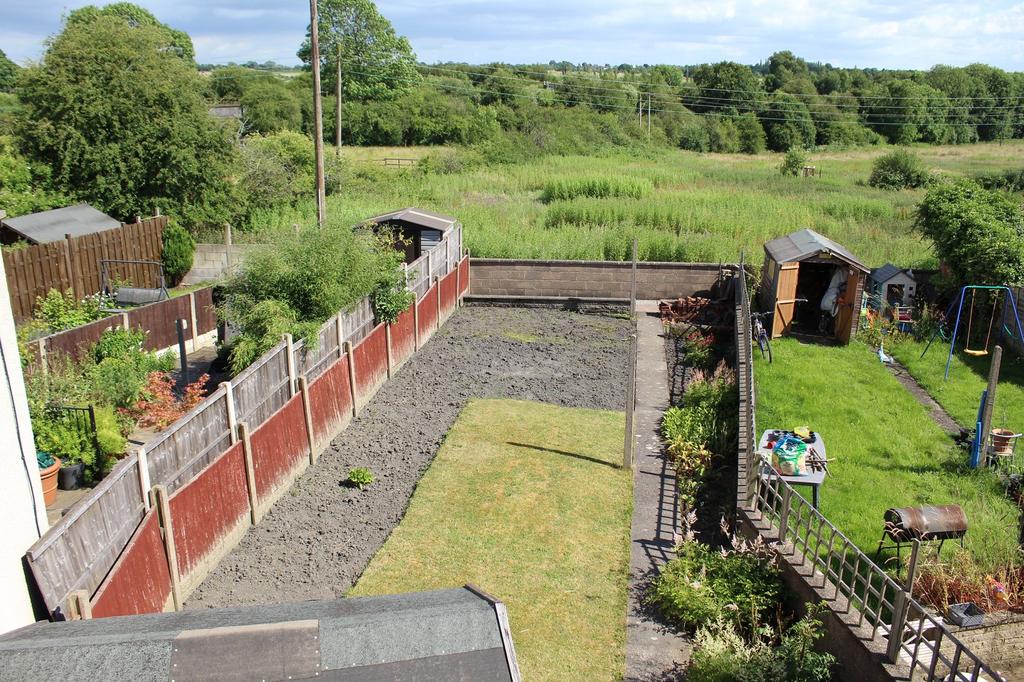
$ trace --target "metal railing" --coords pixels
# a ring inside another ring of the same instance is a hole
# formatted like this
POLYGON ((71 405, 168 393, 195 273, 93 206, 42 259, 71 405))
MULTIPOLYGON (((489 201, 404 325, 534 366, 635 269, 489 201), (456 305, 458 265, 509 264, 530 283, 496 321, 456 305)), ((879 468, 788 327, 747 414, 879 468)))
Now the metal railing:
MULTIPOLYGON (((754 378, 749 294, 744 273, 743 286, 737 288, 736 318, 737 368, 740 391, 737 506, 765 540, 778 543, 779 552, 792 554, 794 561, 811 571, 800 570, 801 577, 821 595, 833 610, 846 616, 842 621, 852 628, 870 628, 870 638, 884 645, 889 663, 909 667, 910 679, 943 680, 954 682, 996 681, 1005 679, 962 643, 942 620, 931 615, 912 595, 913 567, 908 570, 907 583, 902 585, 876 564, 788 483, 766 471, 756 448, 756 390, 754 378)), ((746 273, 741 256, 741 272, 746 273)))

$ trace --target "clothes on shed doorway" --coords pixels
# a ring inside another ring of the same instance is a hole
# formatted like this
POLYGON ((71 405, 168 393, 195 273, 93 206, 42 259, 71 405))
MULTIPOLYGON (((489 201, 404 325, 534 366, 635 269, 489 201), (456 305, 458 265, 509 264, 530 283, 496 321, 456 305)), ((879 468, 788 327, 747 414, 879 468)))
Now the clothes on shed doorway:
POLYGON ((842 267, 837 267, 834 271, 827 289, 820 303, 820 310, 833 316, 834 317, 838 311, 837 301, 842 292, 845 287, 848 277, 847 269, 842 267))

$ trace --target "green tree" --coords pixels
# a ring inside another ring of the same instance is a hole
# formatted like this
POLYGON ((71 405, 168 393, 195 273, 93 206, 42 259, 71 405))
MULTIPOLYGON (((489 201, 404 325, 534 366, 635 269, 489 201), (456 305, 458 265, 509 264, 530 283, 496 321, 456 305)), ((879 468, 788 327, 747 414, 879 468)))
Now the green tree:
POLYGON ((940 183, 929 189, 924 199, 917 209, 915 227, 933 241, 937 255, 952 271, 956 282, 963 284, 1015 285, 1024 284, 1024 209, 1006 193, 986 190, 972 180, 959 179, 951 182, 940 183))
POLYGON ((763 90, 757 77, 749 67, 732 62, 722 62, 715 64, 701 65, 694 70, 692 77, 696 92, 691 89, 684 91, 684 103, 697 112, 731 110, 739 112, 750 111, 757 111, 763 99, 763 90))
POLYGON ((8 58, 2 49, 0 49, 0 92, 12 92, 14 87, 19 68, 15 63, 8 58))
MULTIPOLYGON (((335 91, 336 109, 335 142, 341 145, 341 108, 344 101, 350 99, 363 101, 389 99, 402 92, 419 79, 415 56, 407 39, 397 35, 391 23, 379 13, 373 0, 318 0, 319 44, 323 89, 335 91)), ((307 36, 297 54, 304 64, 311 64, 310 27, 307 27, 307 36)))
POLYGON ((164 48, 179 55, 190 62, 194 60, 194 48, 190 36, 183 31, 171 28, 161 22, 148 10, 128 2, 119 2, 106 5, 100 8, 90 4, 74 10, 67 15, 66 26, 87 25, 100 17, 115 17, 122 20, 130 27, 151 27, 159 29, 165 37, 165 43, 164 48))
POLYGON ((815 143, 816 131, 815 124, 806 104, 798 98, 790 94, 782 92, 775 92, 769 97, 765 106, 759 114, 766 133, 768 148, 774 151, 783 152, 795 147, 803 148, 811 146, 815 143))
POLYGON ((157 207, 186 225, 218 224, 230 218, 230 176, 234 153, 230 135, 209 116, 200 78, 192 65, 166 49, 166 33, 157 26, 130 26, 121 17, 99 16, 90 21, 69 23, 51 42, 41 63, 22 72, 18 93, 25 106, 19 116, 18 129, 29 156, 52 167, 54 184, 59 188, 120 218, 150 213, 157 207))

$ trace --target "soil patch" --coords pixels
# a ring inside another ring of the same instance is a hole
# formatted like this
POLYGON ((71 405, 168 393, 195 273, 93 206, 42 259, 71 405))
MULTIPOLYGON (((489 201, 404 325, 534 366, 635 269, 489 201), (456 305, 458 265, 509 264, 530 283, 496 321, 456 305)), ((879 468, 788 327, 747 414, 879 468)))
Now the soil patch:
POLYGON ((510 398, 541 401, 563 406, 623 410, 629 323, 620 318, 539 308, 525 309, 475 306, 458 309, 448 323, 412 358, 294 485, 186 601, 186 608, 233 606, 343 597, 401 519, 417 483, 434 458, 443 439, 469 398, 510 398), (378 481, 361 492, 341 485, 352 467, 370 466, 378 481))

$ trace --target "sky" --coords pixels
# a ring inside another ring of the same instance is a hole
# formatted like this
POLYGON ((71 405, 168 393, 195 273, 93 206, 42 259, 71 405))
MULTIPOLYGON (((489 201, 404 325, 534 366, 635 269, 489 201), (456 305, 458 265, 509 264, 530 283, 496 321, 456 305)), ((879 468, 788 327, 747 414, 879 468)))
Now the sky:
MULTIPOLYGON (((1003 1, 979 2, 840 0, 607 0, 598 3, 575 0, 378 0, 379 9, 411 43, 421 62, 445 61, 530 63, 562 60, 600 64, 690 64, 728 60, 752 64, 786 48, 803 58, 845 67, 926 68, 939 63, 959 66, 979 61, 1009 70, 1024 71, 1024 2, 1003 1)), ((216 63, 272 60, 285 64, 297 63, 295 53, 308 25, 308 2, 297 0, 137 0, 163 22, 191 34, 199 63, 216 63)), ((18 64, 41 57, 45 38, 59 31, 63 13, 90 2, 71 0, 0 0, 0 47, 18 64)))

